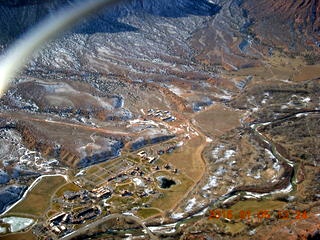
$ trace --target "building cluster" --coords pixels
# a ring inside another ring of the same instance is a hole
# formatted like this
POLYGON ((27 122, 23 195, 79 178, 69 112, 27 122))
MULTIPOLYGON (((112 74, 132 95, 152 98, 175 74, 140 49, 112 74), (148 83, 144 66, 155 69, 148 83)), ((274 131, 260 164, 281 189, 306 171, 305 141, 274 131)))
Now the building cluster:
MULTIPOLYGON (((74 229, 74 225, 81 224, 88 220, 98 217, 101 213, 101 208, 102 206, 106 207, 106 199, 116 194, 123 198, 128 197, 136 196, 138 199, 147 197, 159 193, 156 189, 157 181, 147 170, 140 166, 131 166, 126 168, 112 176, 109 176, 106 180, 104 185, 91 190, 69 191, 65 191, 62 196, 56 200, 63 205, 65 210, 57 215, 51 218, 46 226, 51 232, 59 236, 64 235, 74 229), (118 191, 112 190, 117 187, 119 183, 122 184, 128 180, 131 180, 137 188, 133 189, 122 189, 118 191), (74 206, 78 204, 88 206, 77 211, 74 206), (68 211, 69 207, 72 211, 68 211)), ((155 171, 161 170, 170 171, 174 173, 179 171, 169 164, 157 165, 155 163, 160 156, 159 155, 166 153, 171 153, 175 148, 175 146, 168 146, 159 150, 155 150, 155 153, 147 151, 141 151, 136 154, 146 164, 153 164, 152 170, 155 171)), ((83 186, 78 178, 75 182, 76 185, 83 186)), ((147 206, 147 203, 143 204, 147 206)))
POLYGON ((49 229, 51 229, 53 233, 59 234, 65 232, 67 229, 66 224, 70 216, 67 213, 63 212, 57 215, 53 216, 50 220, 49 218, 49 229))
POLYGON ((154 156, 149 156, 145 151, 141 151, 137 153, 138 156, 143 159, 149 161, 147 162, 151 164, 158 158, 154 156))
POLYGON ((114 181, 119 183, 124 181, 128 179, 129 178, 127 174, 127 170, 125 171, 124 171, 120 173, 115 176, 111 177, 106 180, 109 182, 114 181))
POLYGON ((72 191, 68 191, 64 192, 64 195, 63 196, 65 200, 71 201, 77 199, 85 200, 89 198, 88 194, 90 193, 86 190, 82 190, 77 192, 72 191))
POLYGON ((103 187, 96 188, 91 191, 94 195, 95 198, 109 198, 112 194, 111 188, 110 190, 107 186, 101 186, 103 187))
POLYGON ((63 195, 63 198, 64 202, 72 202, 76 200, 82 204, 95 202, 95 199, 102 199, 110 197, 112 194, 112 190, 106 186, 101 186, 103 187, 96 188, 91 191, 83 190, 75 192, 73 191, 65 191, 63 195))
POLYGON ((146 175, 146 174, 142 169, 141 171, 140 167, 136 167, 128 173, 132 176, 138 176, 142 177, 146 175))
POLYGON ((167 122, 171 122, 176 120, 176 118, 172 115, 170 111, 165 111, 157 109, 156 110, 154 109, 148 109, 148 111, 147 116, 157 118, 163 121, 167 122))
POLYGON ((81 224, 88 220, 96 218, 97 216, 101 214, 101 210, 98 206, 94 206, 92 207, 88 207, 80 210, 76 212, 66 213, 67 212, 62 212, 54 216, 49 219, 48 228, 50 230, 54 233, 59 235, 65 233, 70 230, 70 226, 74 224, 81 224))
POLYGON ((80 211, 73 214, 71 214, 69 221, 72 224, 80 224, 84 222, 85 220, 89 220, 94 218, 101 214, 101 210, 99 207, 95 206, 94 207, 90 207, 80 210, 80 211))
MULTIPOLYGON (((171 172, 176 174, 177 172, 178 174, 178 170, 177 168, 173 168, 171 165, 167 164, 166 163, 163 167, 164 169, 168 171, 170 170, 171 172)), ((158 166, 156 166, 153 168, 155 171, 159 171, 161 170, 160 166, 156 165, 158 166)))
POLYGON ((176 146, 170 146, 172 147, 167 147, 169 148, 159 150, 158 153, 160 155, 164 155, 162 154, 167 153, 168 154, 173 152, 176 148, 176 146))
MULTIPOLYGON (((155 160, 157 160, 159 156, 155 157, 156 156, 149 156, 147 152, 145 151, 141 151, 137 153, 137 157, 138 155, 141 159, 146 160, 151 164, 155 162, 155 160)), ((164 150, 160 150, 158 151, 158 155, 161 155, 165 153, 169 153, 173 152, 176 147, 175 146, 171 146, 164 150)), ((175 169, 170 166, 169 164, 166 164, 162 167, 166 170, 172 170, 173 173, 177 173, 178 171, 179 170, 175 168, 175 169)), ((157 166, 153 168, 153 169, 157 171, 161 169, 160 168, 157 164, 157 166)))
POLYGON ((65 206, 72 206, 75 202, 86 205, 91 207, 82 208, 81 210, 67 213, 66 212, 62 212, 56 215, 49 219, 48 228, 54 233, 59 235, 65 233, 69 230, 70 226, 76 224, 81 224, 88 220, 95 218, 101 214, 101 209, 97 206, 92 206, 92 204, 96 202, 97 198, 98 200, 110 197, 112 194, 112 190, 105 186, 101 186, 103 187, 96 188, 91 191, 84 190, 76 191, 65 191, 62 198, 59 201, 65 206))

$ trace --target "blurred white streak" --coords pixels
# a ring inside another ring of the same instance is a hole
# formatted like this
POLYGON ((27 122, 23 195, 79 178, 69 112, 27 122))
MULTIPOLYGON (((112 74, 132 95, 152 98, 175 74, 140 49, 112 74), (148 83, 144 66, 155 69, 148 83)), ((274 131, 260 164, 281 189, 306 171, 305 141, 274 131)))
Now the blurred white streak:
POLYGON ((69 28, 84 16, 99 10, 120 0, 89 0, 74 7, 70 8, 66 8, 57 12, 55 15, 48 18, 35 27, 18 40, 7 50, 5 55, 1 57, 0 62, 0 97, 3 96, 9 85, 11 80, 23 69, 27 60, 49 40, 53 38, 61 32, 69 28))

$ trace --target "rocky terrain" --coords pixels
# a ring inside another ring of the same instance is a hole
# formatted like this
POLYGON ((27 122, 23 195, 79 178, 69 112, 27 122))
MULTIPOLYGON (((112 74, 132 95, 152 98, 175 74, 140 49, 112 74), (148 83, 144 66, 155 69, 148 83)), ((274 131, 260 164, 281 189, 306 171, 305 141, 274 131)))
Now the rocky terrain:
POLYGON ((287 51, 303 52, 307 49, 311 49, 314 51, 319 51, 319 36, 320 18, 319 14, 320 10, 320 6, 318 1, 287 1, 283 0, 277 1, 270 0, 272 1, 244 1, 244 5, 246 9, 252 17, 254 22, 253 27, 254 31, 259 39, 263 42, 272 46, 282 47, 287 51), (270 26, 275 26, 271 28, 270 26))

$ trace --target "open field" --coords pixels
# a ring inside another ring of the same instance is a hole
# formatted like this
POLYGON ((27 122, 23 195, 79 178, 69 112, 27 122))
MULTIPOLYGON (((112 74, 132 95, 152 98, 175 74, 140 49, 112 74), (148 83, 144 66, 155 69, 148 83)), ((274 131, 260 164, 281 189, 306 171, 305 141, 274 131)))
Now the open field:
POLYGON ((164 172, 158 172, 154 175, 157 176, 165 176, 171 178, 175 180, 177 184, 172 186, 168 189, 158 189, 161 193, 159 197, 154 199, 151 203, 151 207, 160 208, 158 209, 167 210, 174 208, 178 202, 182 200, 184 196, 190 188, 194 183, 191 179, 182 174, 178 176, 170 176, 168 173, 164 172))
POLYGON ((170 154, 165 154, 162 158, 171 164, 180 171, 182 171, 185 175, 190 177, 190 178, 195 180, 201 178, 203 174, 205 166, 203 160, 201 159, 201 155, 204 143, 202 137, 195 137, 190 140, 184 145, 174 151, 170 154))
POLYGON ((33 235, 31 231, 27 231, 29 232, 17 233, 10 234, 3 236, 1 236, 0 239, 5 240, 36 240, 37 238, 37 237, 33 235))
POLYGON ((264 65, 265 66, 257 67, 243 68, 236 72, 232 72, 232 74, 246 76, 250 75, 260 80, 274 80, 279 79, 283 80, 292 79, 293 76, 300 71, 301 67, 305 64, 304 59, 300 57, 292 58, 285 56, 278 52, 275 52, 273 56, 267 59, 264 65))
POLYGON ((294 74, 293 80, 296 81, 303 81, 318 78, 320 77, 320 64, 316 64, 318 65, 309 65, 301 67, 301 69, 295 76, 294 74))
POLYGON ((277 53, 267 60, 265 65, 260 67, 253 67, 240 69, 240 70, 227 73, 228 77, 242 76, 243 77, 249 76, 254 76, 254 81, 260 81, 264 82, 267 80, 290 80, 294 82, 299 82, 319 78, 320 74, 320 64, 311 65, 307 65, 305 61, 302 57, 298 57, 292 58, 277 53))
POLYGON ((145 219, 158 214, 160 213, 160 211, 156 209, 152 208, 142 208, 137 211, 137 215, 142 218, 145 219))
POLYGON ((214 104, 213 106, 196 115, 195 120, 197 121, 198 125, 204 133, 210 136, 219 136, 226 132, 227 131, 239 126, 240 126, 240 122, 239 120, 241 116, 241 111, 231 110, 220 104, 214 104))
POLYGON ((51 197, 54 193, 60 186, 66 182, 62 176, 49 176, 41 179, 39 183, 27 194, 26 198, 9 211, 6 215, 10 215, 29 214, 38 217, 44 215, 50 205, 51 197))

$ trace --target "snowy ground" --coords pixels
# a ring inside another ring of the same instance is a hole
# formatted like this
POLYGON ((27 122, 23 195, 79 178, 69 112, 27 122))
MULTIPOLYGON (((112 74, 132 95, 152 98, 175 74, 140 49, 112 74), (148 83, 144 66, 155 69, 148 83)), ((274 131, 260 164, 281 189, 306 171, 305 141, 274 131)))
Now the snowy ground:
POLYGON ((34 220, 29 218, 15 217, 8 217, 0 219, 5 223, 10 224, 10 231, 13 232, 17 232, 22 230, 30 226, 34 223, 34 220))

